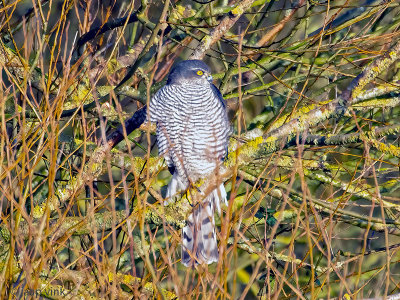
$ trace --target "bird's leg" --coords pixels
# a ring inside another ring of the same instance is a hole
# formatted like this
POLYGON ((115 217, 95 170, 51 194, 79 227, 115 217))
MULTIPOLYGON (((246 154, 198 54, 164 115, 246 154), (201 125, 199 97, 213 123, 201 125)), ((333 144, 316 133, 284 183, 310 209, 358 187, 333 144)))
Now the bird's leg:
POLYGON ((227 207, 228 205, 227 198, 227 194, 225 188, 223 184, 222 183, 219 187, 219 191, 220 193, 219 198, 220 196, 220 201, 224 203, 227 207))
POLYGON ((185 186, 179 178, 177 172, 175 172, 171 180, 168 185, 166 194, 166 198, 164 202, 165 207, 171 203, 175 202, 177 195, 178 192, 185 189, 185 186))
POLYGON ((214 201, 215 202, 215 206, 217 210, 219 215, 221 214, 221 203, 225 204, 226 206, 228 205, 227 200, 227 194, 223 184, 222 183, 219 187, 212 192, 214 201))
POLYGON ((166 206, 170 203, 174 202, 173 199, 177 191, 178 184, 178 180, 176 174, 177 173, 175 173, 172 178, 168 185, 166 195, 166 200, 164 201, 164 205, 166 206))

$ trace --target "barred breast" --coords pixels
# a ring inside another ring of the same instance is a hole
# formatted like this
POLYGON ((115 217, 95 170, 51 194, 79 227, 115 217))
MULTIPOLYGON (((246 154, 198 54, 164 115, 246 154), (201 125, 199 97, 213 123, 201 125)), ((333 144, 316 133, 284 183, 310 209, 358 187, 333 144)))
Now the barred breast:
POLYGON ((151 121, 157 123, 157 138, 160 155, 164 156, 169 166, 174 168, 182 180, 188 180, 195 181, 204 176, 212 172, 216 166, 226 154, 230 128, 224 103, 222 97, 215 92, 216 87, 211 86, 197 85, 167 85, 160 89, 152 99, 150 106, 150 117, 151 121))

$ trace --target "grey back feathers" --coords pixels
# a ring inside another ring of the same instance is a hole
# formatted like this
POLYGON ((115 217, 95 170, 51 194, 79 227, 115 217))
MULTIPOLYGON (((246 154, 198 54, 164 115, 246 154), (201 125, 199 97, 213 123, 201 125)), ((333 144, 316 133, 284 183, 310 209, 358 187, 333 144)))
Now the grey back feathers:
MULTIPOLYGON (((190 183, 213 173, 226 155, 230 128, 225 105, 219 90, 213 85, 209 67, 204 62, 197 60, 189 60, 178 63, 171 71, 166 85, 155 94, 150 103, 149 109, 150 121, 157 124, 157 141, 160 155, 164 156, 169 167, 173 172, 173 177, 168 186, 165 205, 169 203, 178 192, 187 188, 190 183)), ((223 184, 195 206, 187 221, 187 226, 182 229, 182 263, 187 266, 202 263, 211 263, 218 260, 218 251, 214 221, 214 212, 216 208, 220 212, 220 202, 226 202, 226 194, 223 184)))

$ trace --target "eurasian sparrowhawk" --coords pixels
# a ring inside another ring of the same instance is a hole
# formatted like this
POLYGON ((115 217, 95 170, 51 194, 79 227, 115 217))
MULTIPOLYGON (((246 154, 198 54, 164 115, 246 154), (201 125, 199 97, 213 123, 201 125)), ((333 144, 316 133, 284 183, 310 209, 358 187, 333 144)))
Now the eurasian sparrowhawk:
MULTIPOLYGON (((165 204, 179 191, 187 189, 190 184, 213 173, 226 155, 230 130, 225 104, 220 92, 212 82, 209 67, 203 62, 199 60, 186 60, 179 63, 171 70, 166 85, 159 90, 153 97, 150 102, 149 114, 151 122, 156 123, 156 131, 159 154, 165 157, 168 166, 173 176, 168 186, 165 204)), ((220 202, 226 203, 226 192, 222 183, 218 188, 213 191, 199 204, 194 206, 193 211, 186 221, 186 225, 182 231, 182 263, 187 266, 202 263, 208 263, 216 262, 219 258, 214 221, 214 214, 215 208, 220 213, 220 202)))

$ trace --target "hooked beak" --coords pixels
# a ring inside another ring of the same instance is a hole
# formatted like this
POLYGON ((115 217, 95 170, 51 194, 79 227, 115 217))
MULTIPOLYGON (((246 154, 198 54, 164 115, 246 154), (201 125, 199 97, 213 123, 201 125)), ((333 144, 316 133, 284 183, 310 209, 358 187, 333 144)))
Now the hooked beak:
POLYGON ((213 82, 213 78, 211 74, 208 74, 207 79, 211 84, 213 82))

